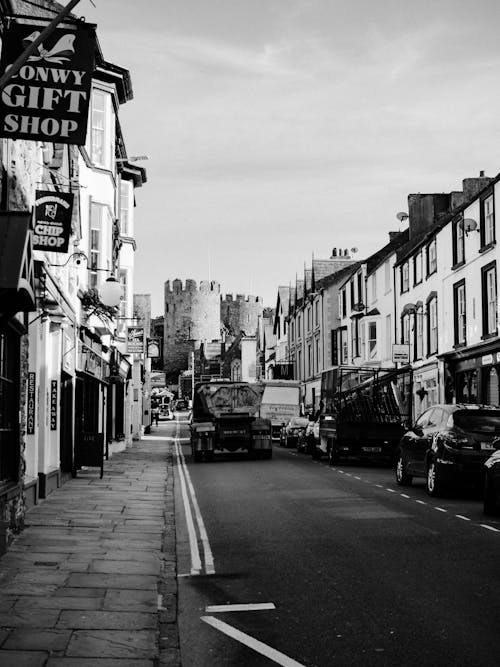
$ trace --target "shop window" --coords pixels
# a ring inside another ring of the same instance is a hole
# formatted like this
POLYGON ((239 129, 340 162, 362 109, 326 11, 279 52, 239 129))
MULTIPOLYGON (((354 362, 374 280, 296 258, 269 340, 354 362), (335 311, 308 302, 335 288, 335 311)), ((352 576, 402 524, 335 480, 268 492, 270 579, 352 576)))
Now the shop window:
POLYGON ((17 481, 19 458, 20 453, 19 448, 19 369, 20 356, 19 337, 13 330, 7 329, 0 332, 0 481, 17 481))
POLYGON ((456 378, 457 403, 477 403, 478 397, 477 389, 478 387, 478 375, 477 370, 473 370, 457 373, 456 378))
POLYGON ((496 263, 493 262, 482 268, 482 311, 483 337, 488 337, 497 335, 497 290, 496 267, 496 263))
POLYGON ((485 375, 484 380, 484 395, 482 401, 488 405, 499 406, 499 377, 497 369, 493 366, 482 370, 485 375))

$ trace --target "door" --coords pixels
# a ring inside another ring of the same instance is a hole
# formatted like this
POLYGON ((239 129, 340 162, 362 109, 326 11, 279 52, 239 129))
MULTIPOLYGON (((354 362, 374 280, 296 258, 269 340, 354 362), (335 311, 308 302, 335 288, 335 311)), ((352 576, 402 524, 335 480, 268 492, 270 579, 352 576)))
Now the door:
POLYGON ((71 376, 62 371, 61 378, 60 415, 61 415, 60 434, 60 464, 62 472, 71 472, 73 464, 74 438, 73 419, 73 403, 74 399, 73 392, 73 381, 71 376))

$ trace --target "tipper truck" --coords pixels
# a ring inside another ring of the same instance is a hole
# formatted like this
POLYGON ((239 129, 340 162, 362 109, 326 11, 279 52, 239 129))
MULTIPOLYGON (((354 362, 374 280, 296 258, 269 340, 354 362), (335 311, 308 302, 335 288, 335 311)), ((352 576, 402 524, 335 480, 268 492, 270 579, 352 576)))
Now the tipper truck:
POLYGON ((269 420, 260 417, 261 400, 264 388, 261 384, 255 384, 222 380, 196 383, 194 390, 190 434, 191 447, 193 461, 212 460, 216 451, 226 450, 230 452, 246 450, 251 456, 270 459, 272 455, 271 432, 271 424, 269 420))
POLYGON ((290 420, 300 415, 300 383, 292 380, 263 380, 264 390, 260 411, 261 417, 269 419, 271 423, 271 436, 273 440, 280 440, 284 428, 290 420))

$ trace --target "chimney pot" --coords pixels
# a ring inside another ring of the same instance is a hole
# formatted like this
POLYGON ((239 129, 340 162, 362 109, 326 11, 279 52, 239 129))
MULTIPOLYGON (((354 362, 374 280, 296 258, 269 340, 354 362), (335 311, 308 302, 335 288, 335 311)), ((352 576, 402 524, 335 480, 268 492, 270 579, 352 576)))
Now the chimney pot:
POLYGON ((482 177, 486 176, 485 175, 485 171, 484 170, 480 170, 479 176, 482 177))
POLYGON ((336 257, 337 255, 337 248, 333 248, 332 253, 332 257, 336 257))

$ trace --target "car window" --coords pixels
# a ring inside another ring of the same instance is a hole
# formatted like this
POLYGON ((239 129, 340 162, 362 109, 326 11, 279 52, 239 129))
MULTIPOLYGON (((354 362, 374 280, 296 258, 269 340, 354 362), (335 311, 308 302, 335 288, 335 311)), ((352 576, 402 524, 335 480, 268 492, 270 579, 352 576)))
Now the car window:
POLYGON ((419 417, 416 421, 415 424, 416 427, 422 428, 426 427, 429 421, 429 417, 431 412, 430 408, 423 413, 419 417))
POLYGON ((453 416, 455 425, 465 430, 470 430, 485 433, 500 434, 500 411, 490 411, 486 410, 474 411, 465 410, 455 412, 453 416))

